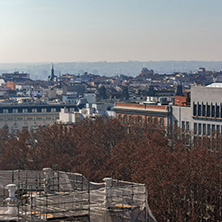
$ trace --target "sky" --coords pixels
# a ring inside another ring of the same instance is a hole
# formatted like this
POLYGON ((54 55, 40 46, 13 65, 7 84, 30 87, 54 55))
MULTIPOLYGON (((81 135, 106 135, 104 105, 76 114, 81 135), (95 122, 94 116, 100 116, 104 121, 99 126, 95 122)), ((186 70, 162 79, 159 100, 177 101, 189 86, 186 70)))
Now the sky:
POLYGON ((222 0, 0 0, 0 63, 31 62, 78 62, 82 61, 87 62, 106 61, 110 62, 125 61, 147 61, 178 60, 222 61, 222 15, 221 11, 222 7, 222 0))

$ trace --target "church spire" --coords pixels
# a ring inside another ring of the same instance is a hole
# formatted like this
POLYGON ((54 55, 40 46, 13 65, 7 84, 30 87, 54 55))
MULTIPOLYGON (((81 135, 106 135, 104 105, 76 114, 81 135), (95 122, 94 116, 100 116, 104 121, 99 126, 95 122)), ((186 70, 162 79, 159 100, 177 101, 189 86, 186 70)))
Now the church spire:
POLYGON ((54 75, 54 66, 52 62, 51 76, 51 80, 53 80, 55 76, 54 75))

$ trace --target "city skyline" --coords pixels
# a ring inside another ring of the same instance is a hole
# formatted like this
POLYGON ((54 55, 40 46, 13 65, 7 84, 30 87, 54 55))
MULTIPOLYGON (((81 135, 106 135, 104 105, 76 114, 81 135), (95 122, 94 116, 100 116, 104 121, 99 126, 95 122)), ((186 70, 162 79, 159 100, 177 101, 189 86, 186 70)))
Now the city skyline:
POLYGON ((0 0, 0 25, 1 29, 0 42, 1 48, 0 63, 29 62, 74 62, 83 61, 87 62, 104 61, 136 61, 187 60, 222 61, 220 53, 222 49, 222 44, 220 40, 222 36, 220 25, 222 21, 222 17, 220 10, 222 3, 220 0, 215 0, 211 1, 207 0, 198 1, 184 0, 179 1, 173 0, 169 1, 163 0, 142 0, 138 1, 134 0, 109 1, 105 0, 66 0, 62 1, 56 0, 40 1, 28 0, 0 0))

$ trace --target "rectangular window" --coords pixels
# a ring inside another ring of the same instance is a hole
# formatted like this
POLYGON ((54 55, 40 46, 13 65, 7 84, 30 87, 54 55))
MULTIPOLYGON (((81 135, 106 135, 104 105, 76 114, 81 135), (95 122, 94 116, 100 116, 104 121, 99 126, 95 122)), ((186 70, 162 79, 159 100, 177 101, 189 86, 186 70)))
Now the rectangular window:
POLYGON ((196 104, 193 104, 193 116, 196 116, 196 112, 197 106, 196 104))
POLYGON ((129 115, 129 121, 132 121, 132 115, 129 115))
POLYGON ((211 117, 215 117, 215 107, 216 106, 212 105, 212 111, 211 115, 212 113, 211 117))
POLYGON ((148 120, 148 122, 151 123, 152 121, 152 119, 149 115, 148 120))
POLYGON ((47 112, 47 109, 46 108, 42 108, 41 112, 42 111, 43 112, 47 112))
POLYGON ((210 135, 211 131, 210 126, 210 124, 207 124, 207 135, 210 135))
POLYGON ((127 115, 124 115, 124 121, 128 120, 127 119, 127 115))
POLYGON ((186 125, 186 130, 189 131, 190 130, 189 123, 187 120, 186 125))
POLYGON ((198 116, 201 116, 201 105, 198 104, 198 116))
POLYGON ((194 134, 198 133, 197 132, 197 123, 194 123, 194 134))
POLYGON ((216 128, 218 135, 220 132, 220 125, 217 125, 217 130, 216 128))
POLYGON ((138 116, 138 122, 140 122, 141 124, 142 120, 142 116, 138 116))
POLYGON ((27 109, 23 109, 22 111, 23 113, 27 113, 29 111, 27 109))
POLYGON ((121 114, 118 114, 118 119, 121 120, 121 114))
POLYGON ((160 120, 160 124, 163 125, 164 125, 164 120, 161 116, 160 120))
POLYGON ((203 105, 202 116, 205 116, 205 111, 206 107, 207 106, 203 105))
POLYGON ((12 113, 13 112, 14 113, 18 113, 18 109, 13 109, 12 113))
POLYGON ((154 117, 154 123, 157 124, 158 122, 158 121, 157 117, 154 117))
POLYGON ((222 119, 222 105, 220 103, 220 116, 222 119))
POLYGON ((185 123, 186 122, 182 121, 182 128, 184 131, 185 127, 185 123))
POLYGON ((201 135, 202 129, 201 128, 201 124, 199 122, 198 127, 198 134, 201 135))
POLYGON ((203 124, 203 135, 206 135, 206 124, 203 124))
POLYGON ((220 108, 217 104, 216 106, 216 117, 219 117, 219 108, 220 108))
POLYGON ((32 112, 35 113, 37 112, 37 109, 32 109, 32 112))
POLYGON ((3 113, 8 113, 8 109, 3 109, 3 113))
POLYGON ((213 123, 212 128, 212 132, 214 135, 215 131, 215 125, 213 123))
POLYGON ((207 105, 207 117, 210 117, 210 105, 207 105))

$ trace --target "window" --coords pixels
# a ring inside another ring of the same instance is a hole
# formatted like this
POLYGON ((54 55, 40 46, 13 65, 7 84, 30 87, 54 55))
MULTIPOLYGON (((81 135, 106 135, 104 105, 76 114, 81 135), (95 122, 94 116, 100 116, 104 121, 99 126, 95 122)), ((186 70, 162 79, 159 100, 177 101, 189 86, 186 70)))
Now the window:
POLYGON ((154 123, 157 124, 158 122, 158 121, 157 117, 154 117, 154 123))
POLYGON ((140 122, 141 124, 142 120, 142 116, 138 116, 138 122, 140 122))
POLYGON ((8 113, 8 109, 3 109, 3 113, 8 113))
POLYGON ((74 108, 70 108, 70 112, 74 112, 76 110, 74 108))
POLYGON ((29 111, 27 109, 23 109, 22 111, 23 113, 27 113, 29 111))
POLYGON ((211 131, 210 126, 210 124, 207 124, 207 135, 210 135, 211 131))
POLYGON ((28 125, 26 125, 28 124, 24 125, 23 124, 22 129, 27 130, 28 130, 28 125))
POLYGON ((197 132, 197 123, 194 123, 194 134, 198 133, 197 132))
POLYGON ((207 106, 203 105, 202 114, 202 116, 205 116, 205 111, 206 107, 207 106))
POLYGON ((148 120, 148 122, 151 123, 152 121, 152 119, 149 115, 148 120))
POLYGON ((201 135, 202 129, 201 128, 201 124, 199 122, 198 127, 198 134, 201 135))
POLYGON ((12 112, 14 113, 18 113, 18 109, 13 109, 12 112))
POLYGON ((37 112, 37 109, 32 109, 32 112, 35 113, 37 112))
POLYGON ((211 117, 215 117, 215 107, 216 106, 212 105, 212 111, 211 115, 212 113, 211 117))
POLYGON ((222 104, 220 104, 220 116, 222 119, 222 104))
POLYGON ((212 133, 215 133, 215 125, 213 123, 212 128, 212 133))
POLYGON ((219 117, 219 106, 218 105, 214 106, 216 107, 216 117, 219 117))
POLYGON ((219 135, 220 131, 220 125, 217 125, 217 132, 219 135))
POLYGON ((207 105, 207 117, 210 117, 210 105, 207 105))
POLYGON ((206 135, 206 124, 203 124, 203 135, 206 135))
POLYGON ((197 106, 196 104, 193 104, 193 115, 196 116, 196 112, 197 106))
POLYGON ((41 112, 42 111, 43 112, 47 112, 47 109, 46 108, 42 108, 41 112))
POLYGON ((185 127, 185 123, 186 122, 182 121, 182 128, 184 131, 185 127))
POLYGON ((163 125, 164 124, 164 120, 161 116, 160 120, 160 124, 163 125))
POLYGON ((51 108, 51 112, 56 112, 56 108, 51 108))
POLYGON ((118 114, 118 119, 121 120, 121 114, 118 114))
POLYGON ((201 105, 198 104, 198 116, 201 116, 201 105))
POLYGON ((190 127, 189 126, 189 122, 187 120, 186 125, 186 129, 188 132, 190 127))
POLYGON ((132 121, 132 115, 129 115, 129 121, 132 121))

